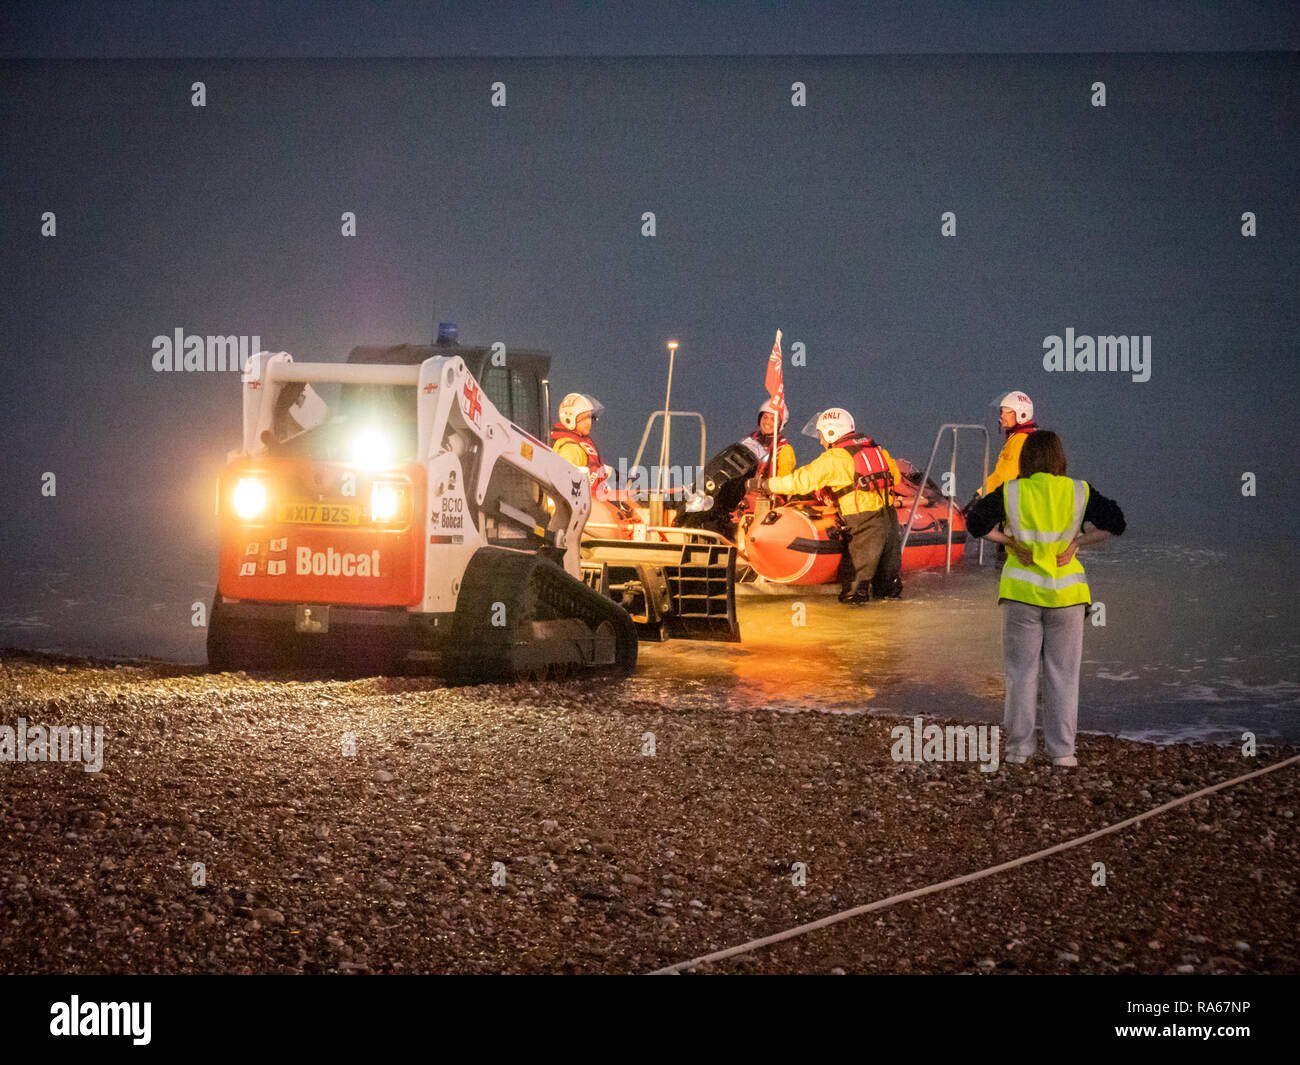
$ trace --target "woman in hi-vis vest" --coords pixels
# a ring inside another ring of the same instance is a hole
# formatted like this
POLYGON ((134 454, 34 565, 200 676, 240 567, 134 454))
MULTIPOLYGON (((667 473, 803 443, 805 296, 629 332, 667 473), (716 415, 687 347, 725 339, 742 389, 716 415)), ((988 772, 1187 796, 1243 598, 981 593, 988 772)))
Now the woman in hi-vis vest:
POLYGON ((1006 694, 1004 722, 1006 762, 1025 763, 1036 751, 1036 708, 1041 673, 1044 745, 1053 765, 1076 766, 1075 745, 1084 617, 1091 595, 1077 549, 1125 532, 1125 519, 1118 505, 1095 490, 1088 482, 1067 478, 1065 451, 1056 433, 1037 430, 1027 436, 1020 457, 1019 477, 996 488, 972 506, 966 520, 968 534, 1006 544, 1007 553, 998 592, 1003 614, 1003 639, 1006 694))

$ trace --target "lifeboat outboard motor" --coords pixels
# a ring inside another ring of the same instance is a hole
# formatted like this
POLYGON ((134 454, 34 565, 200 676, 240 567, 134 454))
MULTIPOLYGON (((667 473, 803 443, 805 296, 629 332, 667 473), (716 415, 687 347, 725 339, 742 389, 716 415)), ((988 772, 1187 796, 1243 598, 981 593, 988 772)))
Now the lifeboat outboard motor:
POLYGON ((729 446, 712 458, 706 466, 699 489, 679 513, 675 524, 680 527, 712 530, 732 541, 735 536, 735 524, 732 515, 745 496, 746 482, 758 472, 760 463, 766 455, 765 449, 750 437, 729 446))

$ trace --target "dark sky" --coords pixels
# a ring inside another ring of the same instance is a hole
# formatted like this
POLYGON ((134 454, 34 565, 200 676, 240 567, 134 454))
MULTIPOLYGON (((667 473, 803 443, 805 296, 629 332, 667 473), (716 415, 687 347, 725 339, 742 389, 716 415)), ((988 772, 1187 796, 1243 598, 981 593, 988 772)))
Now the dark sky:
MULTIPOLYGON (((73 559, 120 568, 154 566, 210 578, 215 569, 212 485, 223 454, 239 443, 239 391, 234 375, 153 373, 150 340, 159 333, 248 333, 301 359, 341 360, 353 344, 429 340, 432 314, 458 322, 464 340, 544 347, 554 353, 553 396, 581 387, 606 403, 599 439, 608 462, 632 453, 649 410, 662 403, 666 339, 679 339, 673 406, 701 409, 717 446, 750 428, 774 328, 807 345, 808 367, 786 370, 796 429, 813 410, 840 403, 896 453, 922 463, 941 421, 981 421, 994 394, 1022 387, 1065 440, 1072 470, 1122 502, 1134 531, 1244 541, 1293 535, 1297 385, 1300 68, 1294 51, 1234 54, 744 56, 567 58, 5 60, 0 62, 5 299, 0 311, 5 457, 0 466, 6 567, 73 559), (1152 379, 1043 372, 1042 339, 1065 331, 1151 335, 1152 379), (40 497, 40 474, 59 473, 57 499, 40 497), (339 214, 357 212, 359 236, 339 236, 339 214), (489 107, 489 84, 507 83, 507 108, 489 107), (57 212, 58 237, 40 237, 40 214, 57 212), (641 212, 657 213, 658 237, 639 236, 641 212), (189 106, 192 81, 207 83, 207 108, 189 106), (790 84, 807 83, 808 107, 790 107, 790 84), (940 237, 941 212, 957 213, 957 237, 940 237), (1258 237, 1241 237, 1241 212, 1257 213, 1258 237), (1239 495, 1245 470, 1259 476, 1258 498, 1239 495), (1091 83, 1106 82, 1107 107, 1089 106, 1091 83)), ((85 22, 43 28, 18 8, 9 55, 86 55, 95 38, 85 22)), ((189 54, 195 26, 142 48, 126 16, 100 42, 99 55, 189 54)), ((291 6, 275 9, 285 50, 316 48, 291 6)), ((1278 46, 1279 21, 1241 28, 1240 48, 1278 46)), ((962 8, 935 40, 961 43, 974 15, 962 8)), ((805 24, 789 51, 833 47, 805 24)), ((1215 26, 1212 18, 1181 39, 1191 49, 1215 26)), ((232 56, 250 53, 216 36, 206 46, 232 56)), ((897 38, 899 51, 922 51, 914 30, 897 38)), ((373 33, 355 48, 384 50, 389 38, 373 33)), ((756 49, 774 47, 759 19, 756 49)))
POLYGON ((1127 0, 843 0, 711 0, 622 0, 618 4, 573 0, 339 0, 324 5, 316 0, 96 0, 8 0, 0 10, 0 57, 72 58, 295 57, 595 56, 981 53, 1184 52, 1295 50, 1300 44, 1300 8, 1289 0, 1147 0, 1139 5, 1127 0))

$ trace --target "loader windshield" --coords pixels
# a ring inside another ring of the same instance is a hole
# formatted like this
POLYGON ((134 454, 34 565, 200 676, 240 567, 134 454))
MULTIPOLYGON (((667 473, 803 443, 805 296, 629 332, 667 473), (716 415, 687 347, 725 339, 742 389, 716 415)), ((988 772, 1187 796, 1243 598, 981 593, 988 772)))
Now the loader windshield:
POLYGON ((299 456, 317 461, 339 461, 365 466, 376 466, 413 461, 416 454, 416 394, 413 385, 340 385, 337 399, 329 405, 331 413, 328 420, 314 428, 270 445, 275 453, 299 456))

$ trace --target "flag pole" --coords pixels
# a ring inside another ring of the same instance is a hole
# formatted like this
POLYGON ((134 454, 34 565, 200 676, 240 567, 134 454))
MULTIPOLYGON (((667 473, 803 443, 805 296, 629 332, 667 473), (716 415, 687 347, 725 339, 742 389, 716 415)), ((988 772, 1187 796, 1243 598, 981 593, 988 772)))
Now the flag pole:
MULTIPOLYGON (((770 470, 769 477, 775 477, 777 473, 777 455, 779 446, 781 413, 785 405, 784 400, 783 369, 779 376, 781 382, 779 392, 771 396, 774 401, 780 395, 780 403, 774 403, 772 444, 770 450, 770 470)), ((779 328, 775 336, 773 354, 777 356, 779 367, 782 360, 781 346, 782 332, 779 328)))

